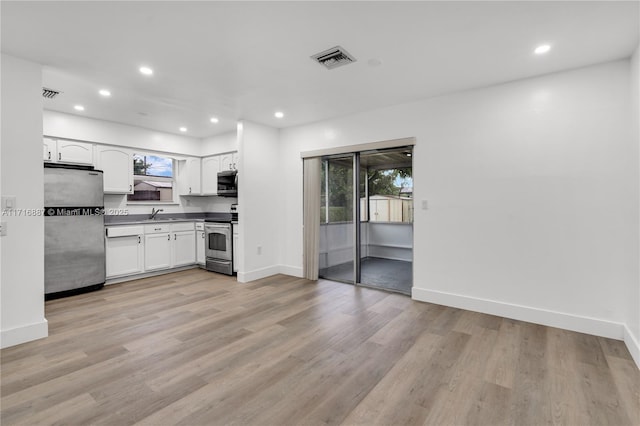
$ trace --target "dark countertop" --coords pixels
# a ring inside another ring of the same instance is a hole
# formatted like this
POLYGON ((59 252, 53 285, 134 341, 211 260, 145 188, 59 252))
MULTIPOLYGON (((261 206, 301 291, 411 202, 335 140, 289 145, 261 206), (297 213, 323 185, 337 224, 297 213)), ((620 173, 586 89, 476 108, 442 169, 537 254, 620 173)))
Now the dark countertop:
POLYGON ((217 212, 207 212, 205 213, 178 213, 158 214, 154 220, 150 220, 150 214, 114 215, 104 215, 104 226, 141 224, 167 222, 192 221, 208 221, 231 222, 231 213, 217 212))

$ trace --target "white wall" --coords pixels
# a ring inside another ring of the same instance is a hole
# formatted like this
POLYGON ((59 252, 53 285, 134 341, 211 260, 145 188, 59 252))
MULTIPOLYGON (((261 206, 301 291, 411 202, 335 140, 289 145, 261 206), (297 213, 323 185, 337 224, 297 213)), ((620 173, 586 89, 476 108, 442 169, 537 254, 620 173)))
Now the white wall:
POLYGON ((630 156, 635 160, 635 175, 633 180, 635 197, 635 214, 637 219, 634 231, 632 234, 636 237, 634 254, 636 259, 636 264, 634 284, 630 286, 628 298, 628 306, 627 333, 625 336, 625 340, 638 366, 640 366, 640 132, 640 44, 631 59, 631 118, 633 141, 635 151, 635 155, 630 156))
POLYGON ((202 156, 215 155, 227 152, 238 151, 238 146, 237 131, 233 131, 225 134, 210 137, 202 139, 200 154, 202 156))
POLYGON ((414 196, 417 203, 428 199, 429 210, 415 210, 414 237, 414 298, 622 339, 629 288, 633 285, 638 257, 633 255, 635 236, 628 231, 636 226, 634 180, 637 170, 629 129, 629 61, 624 60, 406 104, 281 131, 281 169, 289 178, 281 181, 287 197, 283 200, 281 221, 283 246, 282 262, 290 271, 302 269, 302 170, 301 151, 410 137, 417 138, 414 153, 414 196))
MULTIPOLYGON (((280 217, 283 213, 281 205, 282 189, 289 178, 281 172, 279 150, 279 131, 273 128, 245 121, 240 124, 241 128, 238 132, 239 164, 238 178, 239 178, 238 198, 239 208, 239 246, 240 258, 238 276, 238 282, 245 282, 278 273, 281 245, 288 243, 283 240, 278 228, 280 217)), ((301 176, 297 183, 301 185, 301 176)))
MULTIPOLYGON (((1 173, 1 192, 3 197, 15 195, 17 209, 42 210, 44 200, 44 189, 42 155, 42 123, 41 66, 2 53, 1 60, 1 149, 0 153, 1 173)), ((47 322, 44 316, 44 220, 42 215, 30 216, 13 216, 3 214, 2 220, 7 226, 7 236, 0 237, 1 253, 0 289, 1 321, 1 348, 48 336, 47 322)))
POLYGON ((43 125, 43 135, 48 136, 85 141, 112 145, 116 145, 162 152, 195 156, 200 156, 202 151, 202 143, 200 139, 191 137, 171 134, 123 124, 52 111, 45 110, 42 117, 43 125))

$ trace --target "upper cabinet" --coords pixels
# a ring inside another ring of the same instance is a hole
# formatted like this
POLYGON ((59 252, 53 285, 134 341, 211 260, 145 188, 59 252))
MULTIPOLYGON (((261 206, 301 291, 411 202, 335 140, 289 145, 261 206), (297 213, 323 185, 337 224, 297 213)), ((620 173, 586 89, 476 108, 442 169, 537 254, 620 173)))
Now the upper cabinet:
POLYGON ((59 140, 44 137, 43 142, 43 160, 49 162, 55 162, 79 164, 94 165, 93 150, 93 144, 68 140, 59 140))
POLYGON ((217 175, 220 170, 220 156, 212 156, 210 157, 206 157, 202 159, 202 193, 205 195, 217 195, 217 175))
POLYGON ((124 148, 102 145, 98 145, 96 151, 96 167, 104 172, 104 192, 114 194, 133 194, 133 152, 124 148))
POLYGON ((56 161, 57 157, 57 140, 45 137, 43 140, 43 149, 44 147, 43 156, 43 160, 47 162, 52 162, 56 161))
POLYGON ((179 162, 179 185, 180 195, 201 195, 201 159, 193 157, 179 162))
POLYGON ((179 162, 179 173, 178 178, 180 191, 180 195, 217 195, 218 173, 222 171, 237 170, 237 152, 199 158, 190 158, 179 162))
POLYGON ((232 152, 234 153, 229 153, 220 155, 220 171, 237 170, 237 152, 232 152))

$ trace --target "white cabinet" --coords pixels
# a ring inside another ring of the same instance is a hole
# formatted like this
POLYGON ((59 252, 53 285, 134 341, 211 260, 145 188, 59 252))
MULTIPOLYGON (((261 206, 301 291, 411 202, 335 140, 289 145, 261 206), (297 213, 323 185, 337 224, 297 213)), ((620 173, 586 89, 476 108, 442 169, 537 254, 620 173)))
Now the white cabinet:
POLYGON ((220 155, 220 171, 237 170, 237 152, 228 153, 220 155))
POLYGON ((205 252, 206 247, 204 225, 203 223, 196 223, 196 239, 195 243, 196 247, 196 263, 199 265, 205 265, 206 259, 206 250, 205 252))
POLYGON ((60 140, 45 137, 43 140, 43 159, 46 161, 66 163, 94 165, 94 161, 93 152, 94 148, 93 144, 68 140, 60 140))
POLYGON ((178 184, 180 195, 217 195, 217 175, 219 171, 237 170, 237 152, 230 153, 201 158, 190 158, 179 161, 178 184))
POLYGON ((166 269, 170 268, 172 259, 171 254, 171 234, 168 224, 160 224, 156 225, 145 225, 145 271, 151 271, 161 269, 166 269))
POLYGON ((233 263, 233 271, 237 273, 238 271, 238 242, 239 238, 238 231, 238 225, 236 224, 232 224, 232 229, 233 229, 232 233, 233 237, 232 249, 233 263))
POLYGON ((116 226, 116 227, 106 227, 106 240, 105 244, 106 252, 106 277, 109 278, 140 273, 144 271, 144 246, 143 242, 144 234, 144 230, 142 226, 116 226))
POLYGON ((206 157, 202 159, 202 194, 207 195, 217 195, 217 175, 220 170, 220 156, 212 156, 210 157, 206 157))
POLYGON ((176 267, 195 264, 196 262, 196 239, 193 222, 183 222, 179 223, 171 224, 170 228, 171 234, 171 267, 176 267))
POLYGON ((57 141, 54 139, 44 137, 43 140, 43 160, 46 162, 51 162, 56 161, 57 157, 57 141))
POLYGON ((180 162, 179 183, 180 195, 201 195, 201 158, 189 158, 180 162))
POLYGON ((57 140, 57 161, 66 163, 89 164, 93 164, 93 146, 92 144, 73 141, 65 140, 57 140))
POLYGON ((193 222, 163 223, 146 224, 148 225, 114 225, 106 227, 106 270, 107 278, 121 277, 146 272, 151 272, 178 267, 193 265, 197 262, 204 265, 204 227, 202 226, 197 240, 193 222))
POLYGON ((182 223, 169 224, 165 223, 161 224, 145 226, 145 271, 151 271, 161 269, 165 269, 182 266, 191 265, 196 263, 196 251, 194 226, 193 222, 180 222, 182 223))
POLYGON ((124 148, 98 145, 96 152, 96 167, 104 172, 104 193, 119 194, 133 194, 133 152, 124 148))

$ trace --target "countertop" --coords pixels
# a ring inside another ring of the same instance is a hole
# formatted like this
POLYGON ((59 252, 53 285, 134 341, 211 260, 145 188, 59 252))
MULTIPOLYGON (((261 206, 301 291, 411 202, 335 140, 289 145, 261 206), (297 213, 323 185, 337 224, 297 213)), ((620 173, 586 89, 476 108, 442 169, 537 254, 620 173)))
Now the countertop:
POLYGON ((199 222, 210 221, 231 222, 231 213, 215 212, 209 212, 205 213, 181 213, 157 215, 155 219, 151 220, 148 214, 124 215, 104 215, 104 226, 133 225, 139 225, 155 223, 199 222))

